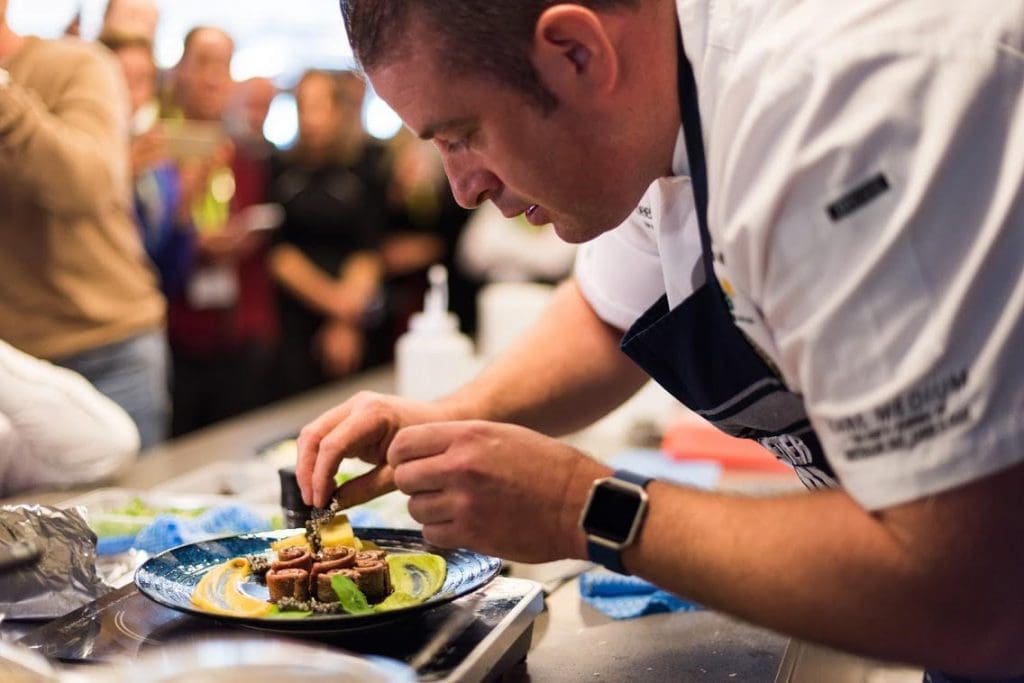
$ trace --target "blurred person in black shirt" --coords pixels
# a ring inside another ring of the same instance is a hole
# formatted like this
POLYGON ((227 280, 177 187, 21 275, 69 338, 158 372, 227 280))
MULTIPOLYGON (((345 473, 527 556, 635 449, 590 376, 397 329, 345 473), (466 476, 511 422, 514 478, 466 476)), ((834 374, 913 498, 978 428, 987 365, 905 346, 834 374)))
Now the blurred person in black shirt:
POLYGON ((278 389, 284 397, 356 371, 372 360, 377 350, 366 346, 366 336, 379 296, 382 269, 378 246, 385 217, 375 177, 377 149, 370 144, 359 122, 364 85, 355 74, 312 71, 305 74, 296 88, 300 132, 294 149, 278 158, 270 198, 283 206, 285 219, 270 255, 271 272, 278 286, 281 339, 278 368, 278 389))
POLYGON ((440 156, 432 143, 418 139, 404 128, 390 143, 390 173, 386 189, 386 204, 388 208, 388 230, 382 249, 387 279, 390 325, 395 338, 407 329, 409 317, 422 308, 427 285, 427 269, 434 263, 443 263, 448 271, 449 307, 459 318, 461 331, 472 336, 476 330, 476 298, 482 282, 464 271, 456 258, 457 246, 470 213, 457 204, 447 182, 440 156))

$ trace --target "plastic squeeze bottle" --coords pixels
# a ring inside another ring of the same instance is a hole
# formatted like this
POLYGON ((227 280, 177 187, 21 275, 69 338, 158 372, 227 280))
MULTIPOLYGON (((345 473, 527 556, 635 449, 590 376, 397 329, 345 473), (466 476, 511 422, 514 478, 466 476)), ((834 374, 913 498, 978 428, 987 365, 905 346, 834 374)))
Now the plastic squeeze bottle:
POLYGON ((469 380, 476 371, 476 363, 472 341, 459 331, 458 317, 448 310, 448 293, 447 270, 443 265, 435 264, 428 270, 429 289, 425 296, 423 311, 412 315, 409 330, 399 338, 396 347, 397 392, 402 396, 418 400, 431 400, 449 394, 469 380))

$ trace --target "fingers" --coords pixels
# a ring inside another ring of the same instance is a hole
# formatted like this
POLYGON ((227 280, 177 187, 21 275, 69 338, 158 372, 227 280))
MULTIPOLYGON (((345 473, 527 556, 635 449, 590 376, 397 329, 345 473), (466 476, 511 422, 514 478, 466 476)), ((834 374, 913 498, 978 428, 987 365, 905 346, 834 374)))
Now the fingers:
POLYGON ((443 459, 423 458, 418 460, 408 461, 393 469, 395 485, 404 493, 411 495, 440 491, 451 485, 452 481, 450 462, 443 459))
POLYGON ((317 507, 326 507, 334 488, 333 477, 342 459, 346 457, 358 457, 376 450, 389 440, 395 428, 390 421, 380 414, 369 412, 362 412, 349 415, 320 439, 314 458, 310 487, 312 492, 312 504, 317 507))
POLYGON ((296 474, 304 502, 307 506, 313 504, 313 475, 322 438, 330 432, 334 425, 338 424, 345 420, 350 412, 349 404, 345 403, 326 412, 302 429, 297 442, 298 450, 296 465, 296 474))
POLYGON ((429 543, 437 547, 444 548, 455 548, 459 547, 460 543, 456 525, 451 522, 441 522, 422 526, 422 532, 423 538, 429 543))
POLYGON ((403 429, 398 433, 390 445, 387 454, 388 461, 391 466, 396 468, 404 463, 422 458, 433 456, 446 451, 457 438, 464 436, 467 432, 466 423, 451 422, 447 423, 433 423, 410 426, 403 429))
POLYGON ((332 495, 331 502, 336 501, 342 510, 364 503, 395 490, 394 473, 390 466, 382 464, 360 476, 352 479, 339 486, 332 495))
POLYGON ((411 517, 423 525, 439 524, 452 522, 455 517, 447 496, 439 491, 412 495, 408 502, 408 511, 411 517))

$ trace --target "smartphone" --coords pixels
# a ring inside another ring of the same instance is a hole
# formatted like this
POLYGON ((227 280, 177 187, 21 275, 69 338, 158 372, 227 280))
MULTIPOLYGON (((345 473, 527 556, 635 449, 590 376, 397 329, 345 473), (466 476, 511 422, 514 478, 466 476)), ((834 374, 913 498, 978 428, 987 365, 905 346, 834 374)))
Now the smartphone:
POLYGON ((227 138, 221 123, 200 121, 168 119, 162 121, 161 127, 165 144, 165 151, 169 158, 176 160, 194 158, 203 159, 211 157, 225 142, 227 138))
POLYGON ((38 561, 41 556, 41 550, 37 544, 31 541, 15 541, 10 543, 0 544, 0 573, 13 570, 25 566, 33 564, 38 561))

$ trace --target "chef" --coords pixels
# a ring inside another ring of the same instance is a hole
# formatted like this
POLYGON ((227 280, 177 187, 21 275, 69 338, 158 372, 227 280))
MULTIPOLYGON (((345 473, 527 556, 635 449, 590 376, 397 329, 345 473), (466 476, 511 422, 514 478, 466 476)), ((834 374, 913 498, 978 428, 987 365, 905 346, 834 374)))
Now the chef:
POLYGON ((520 214, 582 247, 573 279, 561 287, 545 316, 517 346, 456 394, 430 404, 371 394, 358 395, 309 424, 301 434, 298 474, 306 502, 326 506, 339 461, 355 456, 382 466, 340 489, 339 501, 354 504, 396 486, 410 495, 409 509, 428 540, 528 562, 584 557, 753 622, 805 639, 962 676, 1005 678, 1024 673, 1024 519, 1018 505, 1024 479, 1024 1, 866 0, 862 2, 661 0, 376 2, 341 1, 352 46, 375 89, 419 136, 437 143, 456 199, 469 208, 490 200, 509 217, 520 214), (694 490, 610 469, 550 436, 581 428, 626 400, 649 376, 723 431, 757 441, 795 468, 808 493, 756 499, 694 490))

